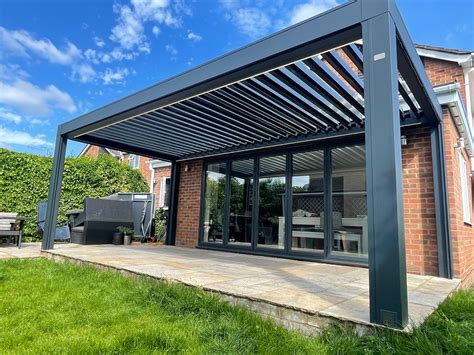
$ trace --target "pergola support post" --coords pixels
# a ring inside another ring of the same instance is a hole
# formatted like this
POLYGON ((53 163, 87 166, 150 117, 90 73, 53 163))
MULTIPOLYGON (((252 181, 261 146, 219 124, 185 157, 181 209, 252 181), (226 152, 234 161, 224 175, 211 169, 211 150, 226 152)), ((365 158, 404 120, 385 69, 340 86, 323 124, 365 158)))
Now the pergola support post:
POLYGON ((433 179, 435 203, 436 224, 436 228, 438 252, 438 270, 440 277, 453 278, 452 265, 451 242, 449 214, 446 170, 443 133, 443 124, 440 123, 431 128, 431 143, 433 174, 433 179))
POLYGON ((171 175, 170 198, 169 211, 168 215, 167 236, 165 243, 167 245, 175 245, 176 237, 177 216, 178 202, 179 191, 180 169, 180 163, 173 160, 171 167, 171 175))
POLYGON ((42 250, 49 250, 54 248, 54 241, 56 229, 62 181, 67 143, 67 137, 58 133, 55 148, 52 167, 48 196, 42 244, 42 250))
POLYGON ((365 87, 364 93, 366 122, 365 127, 368 221, 370 308, 370 319, 372 323, 403 327, 407 326, 408 316, 404 227, 401 145, 399 110, 396 38, 396 27, 388 11, 363 22, 364 65, 365 87))

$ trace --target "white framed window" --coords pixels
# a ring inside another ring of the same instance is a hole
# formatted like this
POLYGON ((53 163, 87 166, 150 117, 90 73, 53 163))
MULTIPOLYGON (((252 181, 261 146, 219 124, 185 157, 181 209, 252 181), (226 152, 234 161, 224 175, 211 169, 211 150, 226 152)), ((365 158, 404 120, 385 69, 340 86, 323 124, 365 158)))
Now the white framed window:
POLYGON ((134 155, 135 154, 130 154, 128 160, 128 162, 129 166, 135 169, 138 169, 139 167, 140 156, 134 155))
POLYGON ((469 197, 468 177, 467 168, 467 164, 465 159, 461 152, 459 152, 460 173, 461 185, 462 200, 463 208, 463 220, 467 223, 471 223, 470 198, 469 197))
POLYGON ((169 177, 162 177, 160 183, 159 203, 159 207, 166 209, 169 207, 170 191, 171 178, 169 177))

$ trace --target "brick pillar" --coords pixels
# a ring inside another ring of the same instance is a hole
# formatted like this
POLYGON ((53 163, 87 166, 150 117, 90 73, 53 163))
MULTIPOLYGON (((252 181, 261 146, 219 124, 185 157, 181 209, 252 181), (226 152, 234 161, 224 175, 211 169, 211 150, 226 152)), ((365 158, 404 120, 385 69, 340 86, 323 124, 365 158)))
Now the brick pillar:
POLYGON ((178 202, 176 238, 176 246, 195 247, 198 243, 199 224, 200 210, 201 184, 202 179, 203 165, 202 160, 181 163, 180 180, 178 202))
POLYGON ((431 149, 430 129, 426 127, 403 130, 402 134, 407 137, 407 145, 402 147, 403 184, 404 200, 405 234, 407 272, 417 274, 438 276, 438 259, 436 229, 435 203, 433 177, 433 169, 431 149))

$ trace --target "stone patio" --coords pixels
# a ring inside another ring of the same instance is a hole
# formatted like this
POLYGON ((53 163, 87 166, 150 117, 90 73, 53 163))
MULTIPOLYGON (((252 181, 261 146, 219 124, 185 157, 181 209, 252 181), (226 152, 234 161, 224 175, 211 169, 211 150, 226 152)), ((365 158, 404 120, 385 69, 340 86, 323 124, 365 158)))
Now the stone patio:
POLYGON ((19 258, 35 258, 41 256, 41 243, 23 243, 21 249, 17 248, 16 246, 10 245, 9 246, 5 245, 0 245, 0 260, 4 259, 19 258))
MULTIPOLYGON (((213 292, 232 303, 246 306, 263 315, 270 317, 288 327, 310 333, 317 332, 321 326, 332 320, 338 320, 354 324, 361 329, 370 326, 369 317, 369 298, 368 269, 361 268, 224 252, 165 246, 123 246, 101 245, 87 246, 72 244, 61 244, 45 254, 54 259, 88 263, 119 270, 124 273, 144 275, 153 278, 171 280, 213 292)), ((427 276, 412 275, 408 274, 408 291, 410 324, 406 331, 421 323, 445 298, 459 286, 460 281, 427 276)))

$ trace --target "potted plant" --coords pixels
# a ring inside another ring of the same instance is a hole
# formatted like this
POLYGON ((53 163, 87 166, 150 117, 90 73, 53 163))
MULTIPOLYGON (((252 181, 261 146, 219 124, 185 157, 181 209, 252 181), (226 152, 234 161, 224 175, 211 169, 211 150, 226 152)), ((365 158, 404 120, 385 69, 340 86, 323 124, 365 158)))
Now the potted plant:
POLYGON ((124 242, 124 237, 123 233, 118 229, 121 227, 117 227, 118 231, 113 233, 113 244, 116 245, 122 245, 124 242))
POLYGON ((131 243, 131 239, 133 235, 133 231, 131 228, 124 226, 120 226, 116 229, 123 234, 123 240, 124 240, 123 244, 126 245, 130 245, 131 243))

